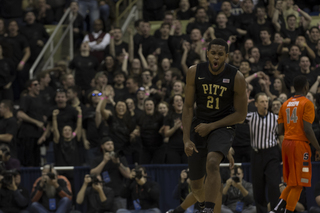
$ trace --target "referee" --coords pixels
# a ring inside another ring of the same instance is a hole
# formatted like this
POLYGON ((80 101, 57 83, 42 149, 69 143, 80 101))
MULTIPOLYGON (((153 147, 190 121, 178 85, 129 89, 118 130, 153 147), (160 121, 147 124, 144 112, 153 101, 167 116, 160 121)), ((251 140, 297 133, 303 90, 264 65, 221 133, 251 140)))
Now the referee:
POLYGON ((273 209, 277 203, 278 199, 278 195, 280 196, 279 186, 280 182, 280 171, 279 167, 280 163, 280 154, 277 139, 277 130, 278 126, 277 122, 278 116, 268 111, 268 96, 264 93, 258 93, 255 97, 255 106, 257 107, 257 111, 248 113, 246 120, 248 122, 250 130, 250 135, 252 150, 251 165, 253 192, 255 203, 256 203, 257 213, 267 213, 267 203, 270 201, 271 209, 273 209), (266 198, 266 189, 267 187, 268 198, 268 202, 266 198))

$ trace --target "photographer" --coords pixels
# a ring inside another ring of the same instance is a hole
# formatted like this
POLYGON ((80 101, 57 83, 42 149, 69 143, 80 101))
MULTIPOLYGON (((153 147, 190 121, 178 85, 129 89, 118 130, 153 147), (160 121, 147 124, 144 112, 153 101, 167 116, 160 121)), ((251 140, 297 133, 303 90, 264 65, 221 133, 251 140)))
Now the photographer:
POLYGON ((77 195, 76 202, 79 205, 83 203, 84 200, 87 205, 87 213, 98 213, 111 212, 112 210, 113 201, 114 197, 114 193, 112 189, 108 187, 105 186, 103 181, 102 180, 100 175, 94 176, 96 175, 91 175, 91 176, 87 174, 85 176, 83 184, 80 190, 77 195))
POLYGON ((121 208, 126 208, 126 199, 120 198, 120 193, 123 187, 124 179, 130 177, 130 170, 128 166, 127 162, 122 152, 114 152, 114 147, 112 139, 108 137, 106 137, 101 140, 101 147, 103 154, 97 157, 92 161, 90 173, 96 175, 101 175, 101 176, 107 187, 113 188, 114 193, 114 197, 113 212, 115 212, 121 208))
POLYGON ((21 181, 21 178, 19 174, 19 173, 13 170, 2 171, 2 175, 0 175, 0 213, 4 213, 2 212, 9 213, 29 213, 27 212, 29 211, 25 210, 28 206, 29 202, 29 198, 28 193, 24 188, 19 187, 19 182, 16 181, 18 176, 19 176, 21 181))
POLYGON ((70 211, 71 207, 72 193, 71 189, 71 185, 67 178, 61 175, 58 175, 55 169, 50 165, 45 165, 42 172, 42 176, 37 179, 34 184, 31 195, 31 202, 32 200, 31 209, 32 212, 53 212, 66 213, 70 211))
POLYGON ((235 212, 250 213, 255 213, 256 211, 256 207, 251 205, 254 203, 253 197, 253 193, 252 184, 243 180, 243 171, 241 167, 235 166, 231 171, 231 177, 227 180, 222 192, 223 196, 222 201, 223 204, 221 209, 221 213, 231 213, 235 212))
POLYGON ((116 213, 132 213, 136 212, 143 213, 160 213, 159 204, 159 199, 160 189, 159 184, 153 181, 148 180, 146 171, 145 167, 139 166, 135 166, 137 167, 131 170, 130 176, 130 180, 127 180, 126 186, 121 193, 121 197, 129 198, 134 202, 128 208, 133 210, 123 209, 119 209, 116 213))
POLYGON ((1 144, 3 145, 0 145, 0 167, 3 167, 3 169, 8 170, 12 170, 14 169, 19 170, 20 168, 20 161, 18 159, 14 158, 11 157, 11 154, 9 146, 5 144, 1 144))

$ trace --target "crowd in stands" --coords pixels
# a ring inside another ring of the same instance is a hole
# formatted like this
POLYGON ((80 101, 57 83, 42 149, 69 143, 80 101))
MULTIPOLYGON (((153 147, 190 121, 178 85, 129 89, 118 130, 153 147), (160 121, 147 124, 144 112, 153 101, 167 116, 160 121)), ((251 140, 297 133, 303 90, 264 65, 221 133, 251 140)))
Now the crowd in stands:
MULTIPOLYGON (((125 178, 131 177, 127 164, 187 164, 187 157, 184 153, 182 115, 186 72, 190 66, 207 61, 206 54, 209 42, 217 37, 226 40, 230 50, 228 63, 238 68, 247 81, 248 112, 255 111, 254 96, 263 91, 269 98, 269 110, 278 115, 281 104, 294 94, 293 78, 298 75, 304 75, 309 79, 310 91, 307 96, 315 105, 316 118, 313 125, 316 136, 320 141, 320 129, 318 116, 320 101, 320 23, 311 25, 312 17, 307 13, 319 10, 315 0, 302 1, 286 0, 228 0, 211 3, 206 0, 143 0, 143 18, 134 22, 135 29, 130 28, 125 32, 118 26, 113 25, 115 17, 114 11, 116 0, 0 0, 0 145, 4 145, 3 150, 9 150, 12 160, 4 160, 9 169, 22 166, 27 167, 41 166, 40 146, 47 147, 52 143, 54 148, 54 166, 70 166, 89 165, 95 175, 101 174, 103 180, 108 179, 104 173, 100 162, 105 164, 110 161, 109 150, 102 148, 107 141, 113 144, 116 157, 111 159, 116 168, 123 166, 124 170, 119 172, 125 178), (60 61, 51 69, 38 72, 34 79, 29 79, 29 70, 49 37, 44 25, 57 24, 69 6, 75 19, 73 26, 75 50, 76 56, 69 61, 60 61), (150 21, 162 20, 161 27, 152 34, 150 21), (123 41, 124 33, 128 35, 128 41, 123 41)), ((238 124, 233 144, 235 162, 250 162, 250 136, 248 124, 238 124)), ((319 153, 313 152, 312 160, 319 160, 319 153)), ((113 197, 120 197, 119 192, 115 191, 113 197)))

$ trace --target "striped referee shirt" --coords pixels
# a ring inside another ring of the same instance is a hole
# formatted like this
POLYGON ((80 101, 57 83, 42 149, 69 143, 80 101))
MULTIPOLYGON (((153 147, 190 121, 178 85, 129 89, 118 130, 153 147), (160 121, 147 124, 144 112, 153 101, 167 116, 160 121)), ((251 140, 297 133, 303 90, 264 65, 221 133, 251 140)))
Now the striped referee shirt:
POLYGON ((250 133, 251 145, 253 149, 267 149, 273 147, 277 145, 277 136, 278 122, 277 124, 278 115, 276 115, 270 112, 264 117, 263 117, 256 112, 251 112, 247 114, 246 121, 247 121, 249 125, 250 133))

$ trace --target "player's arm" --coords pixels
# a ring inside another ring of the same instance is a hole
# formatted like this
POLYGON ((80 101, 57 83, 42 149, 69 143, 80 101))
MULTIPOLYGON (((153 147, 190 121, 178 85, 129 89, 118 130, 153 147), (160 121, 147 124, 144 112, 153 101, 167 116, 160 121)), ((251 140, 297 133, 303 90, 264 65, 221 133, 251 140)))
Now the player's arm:
POLYGON ((195 82, 196 66, 191 66, 187 72, 186 80, 185 95, 185 100, 182 115, 183 134, 183 138, 184 142, 188 140, 190 140, 190 131, 193 115, 194 106, 195 86, 195 82))
POLYGON ((247 102, 246 87, 246 83, 244 78, 242 74, 238 71, 235 77, 234 90, 234 106, 235 112, 216 122, 210 123, 211 128, 211 131, 218 128, 223 127, 225 127, 241 123, 246 119, 247 111, 247 102))

